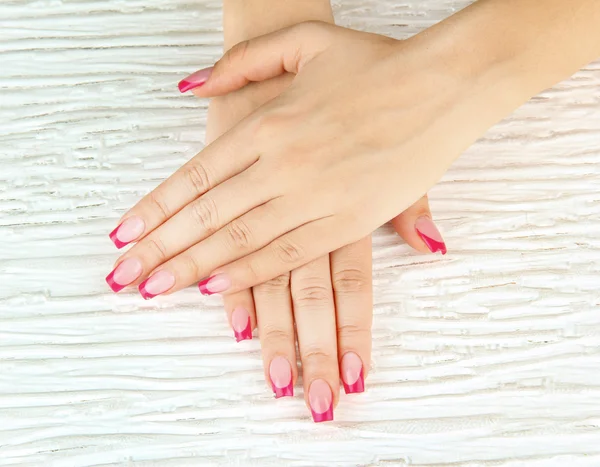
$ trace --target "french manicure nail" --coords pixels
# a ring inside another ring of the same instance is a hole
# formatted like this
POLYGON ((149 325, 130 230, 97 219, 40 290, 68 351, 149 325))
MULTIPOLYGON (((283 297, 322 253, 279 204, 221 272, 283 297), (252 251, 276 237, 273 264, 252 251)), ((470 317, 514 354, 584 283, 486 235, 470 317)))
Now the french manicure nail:
POLYGON ((204 295, 211 295, 217 293, 221 293, 227 290, 231 286, 231 282, 229 278, 224 274, 217 274, 206 279, 200 282, 198 285, 200 292, 204 295))
POLYGON ((142 274, 142 263, 136 258, 129 258, 120 263, 106 278, 106 281, 110 287, 114 292, 118 292, 136 280, 142 274))
POLYGON ((244 340, 248 340, 252 339, 252 333, 251 322, 249 314, 247 310, 242 307, 238 307, 234 309, 231 317, 232 327, 234 331, 234 335, 237 342, 244 340))
POLYGON ((344 354, 341 364, 342 381, 346 394, 356 393, 360 393, 364 392, 364 377, 363 364, 359 356, 353 352, 348 352, 344 354))
POLYGON ((287 359, 281 356, 277 356, 270 362, 269 373, 273 390, 276 398, 287 396, 293 396, 293 386, 291 366, 287 359))
POLYGON ((138 238, 143 233, 145 226, 143 219, 137 216, 133 216, 126 219, 108 235, 118 249, 120 249, 138 238))
POLYGON ((178 87, 181 93, 184 93, 190 90, 201 86, 205 84, 208 80, 213 70, 213 67, 208 67, 195 72, 185 78, 179 82, 178 87))
POLYGON ((432 253, 439 252, 446 255, 447 249, 445 243, 441 235, 434 222, 428 216, 422 216, 417 219, 415 223, 415 228, 419 236, 423 241, 432 253))
POLYGON ((311 383, 309 390, 309 402, 313 419, 315 423, 333 420, 333 395, 330 387, 323 379, 317 379, 311 383))
POLYGON ((146 300, 150 299, 167 291, 175 285, 175 276, 169 271, 165 270, 161 270, 151 276, 139 285, 139 291, 143 298, 146 300))

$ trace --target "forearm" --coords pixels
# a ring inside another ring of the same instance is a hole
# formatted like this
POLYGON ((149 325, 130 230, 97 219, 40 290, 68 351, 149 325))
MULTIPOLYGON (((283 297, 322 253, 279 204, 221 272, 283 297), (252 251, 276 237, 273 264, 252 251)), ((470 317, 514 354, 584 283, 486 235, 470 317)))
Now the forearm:
POLYGON ((531 96, 569 76, 588 63, 600 57, 600 0, 480 0, 474 4, 428 30, 418 39, 427 41, 428 45, 437 48, 466 75, 483 73, 500 78, 502 74, 517 80, 524 94, 531 96))
POLYGON ((226 50, 239 42, 287 27, 304 21, 317 20, 333 23, 333 17, 329 0, 223 0, 223 16, 224 42, 226 50))

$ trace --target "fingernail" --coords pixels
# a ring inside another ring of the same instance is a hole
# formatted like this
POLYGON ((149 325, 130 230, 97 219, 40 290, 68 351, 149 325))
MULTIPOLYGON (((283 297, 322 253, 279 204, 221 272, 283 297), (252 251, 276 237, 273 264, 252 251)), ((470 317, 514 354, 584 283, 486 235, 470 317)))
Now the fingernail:
POLYGON ((252 333, 251 322, 249 314, 247 310, 242 307, 237 307, 233 312, 231 318, 232 327, 234 331, 234 335, 237 342, 244 340, 248 340, 252 339, 252 333))
POLYGON ((135 240, 143 233, 145 225, 143 219, 137 216, 133 216, 126 219, 109 234, 110 238, 118 249, 119 249, 125 246, 129 243, 135 240))
POLYGON ((362 361, 356 353, 352 352, 347 352, 343 357, 341 363, 341 371, 343 384, 346 394, 359 393, 364 392, 364 374, 362 361))
POLYGON ((330 386, 323 379, 318 379, 313 381, 309 389, 309 402, 313 419, 315 423, 333 420, 333 398, 330 386))
POLYGON ((423 216, 417 219, 415 223, 415 228, 418 234, 430 251, 434 253, 439 251, 443 254, 446 254, 447 250, 446 246, 442 237, 434 222, 429 217, 423 216))
POLYGON ((146 300, 150 299, 167 291, 175 284, 175 276, 169 271, 165 270, 161 270, 151 276, 139 285, 139 291, 143 298, 146 300))
POLYGON ((287 396, 293 396, 293 386, 291 366, 286 358, 279 356, 270 361, 269 373, 273 390, 276 398, 287 396))
POLYGON ((224 274, 217 274, 206 279, 200 282, 198 285, 200 292, 204 295, 211 295, 217 293, 221 293, 228 289, 231 285, 230 279, 224 274))
POLYGON ((185 78, 179 82, 178 87, 181 93, 184 93, 190 90, 201 86, 205 84, 208 80, 213 70, 213 67, 208 67, 195 72, 185 78))
POLYGON ((142 263, 136 258, 129 258, 120 263, 106 278, 106 281, 110 287, 114 292, 118 292, 136 280, 142 274, 142 263))

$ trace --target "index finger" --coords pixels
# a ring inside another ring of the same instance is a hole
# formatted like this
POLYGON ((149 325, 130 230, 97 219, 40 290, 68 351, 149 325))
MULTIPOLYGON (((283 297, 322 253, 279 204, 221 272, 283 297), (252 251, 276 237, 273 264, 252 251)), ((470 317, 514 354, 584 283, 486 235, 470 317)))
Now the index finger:
POLYGON ((119 225, 109 235, 114 244, 119 248, 142 238, 159 226, 191 202, 221 183, 247 169, 259 159, 258 153, 248 142, 249 124, 246 122, 238 125, 206 147, 156 188, 145 196, 122 217, 119 225))

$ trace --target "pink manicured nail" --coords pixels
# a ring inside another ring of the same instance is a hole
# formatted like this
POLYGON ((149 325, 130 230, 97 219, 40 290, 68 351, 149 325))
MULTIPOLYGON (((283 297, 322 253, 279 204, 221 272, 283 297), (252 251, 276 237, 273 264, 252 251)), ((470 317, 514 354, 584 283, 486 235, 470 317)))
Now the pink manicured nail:
POLYGON ((230 279, 224 274, 217 274, 206 279, 200 282, 198 285, 200 292, 204 295, 211 295, 217 293, 221 293, 228 289, 231 285, 230 279))
POLYGON ((142 263, 136 258, 129 258, 120 263, 106 278, 106 281, 114 292, 118 292, 136 280, 142 274, 142 263))
POLYGON ((346 394, 356 393, 360 393, 364 392, 364 374, 362 361, 356 353, 352 352, 347 352, 343 357, 341 363, 341 371, 343 384, 346 394))
POLYGON ((178 87, 181 93, 184 93, 190 90, 201 86, 205 84, 208 80, 213 70, 213 67, 209 67, 200 70, 193 73, 179 82, 178 87))
POLYGON ((252 333, 251 322, 249 314, 247 310, 242 307, 237 307, 233 312, 231 318, 232 327, 234 331, 234 335, 237 342, 244 340, 248 340, 252 339, 252 333))
POLYGON ((287 359, 281 356, 277 356, 270 362, 269 373, 273 390, 276 398, 287 396, 293 396, 293 384, 291 366, 287 359))
POLYGON ((429 217, 423 216, 417 219, 415 223, 415 228, 418 234, 430 251, 434 253, 439 251, 443 254, 446 254, 447 249, 443 239, 439 231, 433 221, 429 217))
POLYGON ((139 285, 139 291, 143 298, 146 300, 150 299, 167 291, 175 284, 175 276, 169 271, 165 270, 161 270, 151 276, 139 285))
POLYGON ((135 240, 143 233, 145 226, 143 219, 137 216, 133 216, 126 219, 109 234, 110 238, 118 249, 119 249, 125 246, 129 243, 135 240))
POLYGON ((333 420, 333 395, 330 387, 323 379, 318 379, 313 381, 309 389, 309 402, 314 422, 321 422, 333 420))

